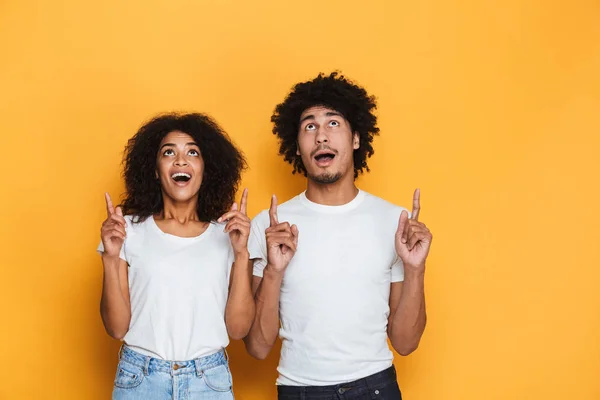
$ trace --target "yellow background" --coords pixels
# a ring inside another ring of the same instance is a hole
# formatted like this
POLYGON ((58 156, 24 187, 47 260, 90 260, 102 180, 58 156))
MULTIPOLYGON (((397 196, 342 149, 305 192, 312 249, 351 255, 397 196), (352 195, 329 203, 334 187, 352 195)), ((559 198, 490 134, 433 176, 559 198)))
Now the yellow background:
MULTIPOLYGON (((600 3, 593 0, 555 1, 323 1, 116 1, 88 2, 69 0, 54 2, 3 0, 0 4, 0 108, 2 191, 0 210, 0 312, 0 399, 109 399, 119 344, 105 335, 98 312, 102 270, 95 251, 104 214, 103 192, 108 191, 116 198, 123 192, 120 161, 124 144, 146 118, 166 110, 201 110, 213 115, 246 153, 251 169, 244 175, 244 185, 250 188, 250 215, 266 207, 273 191, 284 201, 302 190, 304 183, 279 156, 269 120, 272 110, 294 83, 338 68, 378 96, 381 136, 376 139, 370 174, 359 179, 359 187, 398 204, 409 206, 413 188, 422 188, 422 218, 436 235, 426 274, 429 322, 420 347, 412 356, 396 359, 401 387, 408 400, 543 399, 600 399, 600 328, 599 263, 600 3)), ((264 362, 252 360, 238 342, 230 347, 237 400, 273 399, 277 350, 264 362)))

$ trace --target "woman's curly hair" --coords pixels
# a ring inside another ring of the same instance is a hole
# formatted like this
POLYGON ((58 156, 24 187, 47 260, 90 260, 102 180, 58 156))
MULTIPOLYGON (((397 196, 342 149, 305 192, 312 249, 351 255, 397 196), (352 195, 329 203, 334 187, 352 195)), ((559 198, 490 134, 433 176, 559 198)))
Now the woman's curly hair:
POLYGON ((358 134, 360 138, 360 147, 353 152, 355 178, 365 170, 369 171, 366 160, 375 153, 372 145, 373 137, 379 133, 377 125, 377 118, 373 113, 376 108, 376 100, 374 96, 369 96, 365 89, 357 85, 336 71, 327 76, 321 73, 313 80, 296 84, 283 102, 277 105, 270 121, 274 124, 273 132, 279 139, 280 145, 279 154, 284 156, 285 161, 289 162, 294 168, 293 173, 300 172, 306 176, 307 172, 300 156, 296 155, 300 118, 301 114, 307 109, 316 106, 324 106, 332 109, 342 114, 349 123, 353 132, 358 134))
POLYGON ((136 222, 141 222, 151 215, 161 212, 163 208, 163 200, 160 182, 156 177, 157 159, 160 143, 167 134, 174 131, 179 131, 190 135, 199 147, 204 164, 203 178, 198 195, 197 215, 200 221, 208 222, 216 220, 229 209, 234 200, 243 171, 246 167, 245 158, 215 121, 203 114, 197 113, 182 114, 176 113, 166 113, 158 116, 145 123, 129 141, 125 149, 123 161, 126 197, 122 205, 124 214, 136 215, 136 222))

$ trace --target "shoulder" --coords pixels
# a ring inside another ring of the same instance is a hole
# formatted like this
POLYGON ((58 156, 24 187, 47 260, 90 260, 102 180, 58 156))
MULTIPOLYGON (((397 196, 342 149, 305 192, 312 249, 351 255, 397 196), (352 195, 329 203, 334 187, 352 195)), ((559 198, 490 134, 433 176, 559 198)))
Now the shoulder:
POLYGON ((263 226, 266 224, 269 224, 269 211, 270 210, 266 209, 261 211, 252 219, 252 225, 263 226))
MULTIPOLYGON (((286 219, 290 215, 298 213, 302 211, 302 206, 298 195, 289 200, 277 206, 277 210, 280 222, 286 219)), ((269 209, 264 209, 257 214, 252 220, 252 225, 261 228, 266 229, 270 224, 269 209)))
POLYGON ((125 215, 124 218, 126 222, 128 228, 132 227, 130 228, 138 229, 149 224, 150 220, 153 217, 148 217, 144 219, 136 215, 125 215))
POLYGON ((213 221, 209 224, 211 224, 211 228, 212 234, 218 241, 220 241, 224 242, 228 244, 230 243, 229 234, 224 231, 227 224, 227 221, 219 222, 213 221))
POLYGON ((410 211, 402 206, 399 206, 381 198, 371 194, 365 191, 365 197, 364 204, 368 209, 371 212, 375 214, 390 218, 397 219, 399 218, 402 211, 407 211, 410 217, 410 211))
POLYGON ((140 236, 144 234, 149 228, 150 224, 154 223, 151 216, 144 219, 136 215, 125 215, 124 218, 126 222, 126 226, 127 238, 130 238, 136 236, 140 236))

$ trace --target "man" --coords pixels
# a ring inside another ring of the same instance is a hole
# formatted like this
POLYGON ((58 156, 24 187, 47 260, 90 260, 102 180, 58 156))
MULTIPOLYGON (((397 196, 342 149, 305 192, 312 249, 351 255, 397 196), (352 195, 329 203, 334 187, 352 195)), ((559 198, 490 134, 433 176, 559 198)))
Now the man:
POLYGON ((277 383, 279 399, 401 399, 391 352, 387 343, 388 336, 397 353, 407 355, 416 350, 426 324, 424 289, 425 263, 433 237, 425 225, 418 221, 420 192, 415 191, 411 216, 403 209, 358 189, 354 179, 367 168, 367 158, 373 154, 372 139, 379 131, 373 111, 376 107, 375 100, 362 88, 334 72, 296 85, 283 103, 278 105, 271 119, 280 142, 280 155, 308 178, 306 191, 278 207, 274 195, 269 212, 264 211, 253 219, 249 243, 250 258, 254 261, 253 289, 256 303, 256 317, 244 344, 253 357, 265 359, 280 333, 282 344, 277 383))

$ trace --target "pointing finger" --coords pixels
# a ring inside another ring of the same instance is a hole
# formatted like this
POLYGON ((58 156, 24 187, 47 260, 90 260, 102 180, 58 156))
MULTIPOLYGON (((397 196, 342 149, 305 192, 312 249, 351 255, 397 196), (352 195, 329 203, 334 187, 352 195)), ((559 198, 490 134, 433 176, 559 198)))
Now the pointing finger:
POLYGON ((272 227, 278 224, 277 207, 277 199, 275 195, 272 196, 271 204, 269 212, 270 220, 270 226, 272 227))
POLYGON ((417 188, 414 193, 413 200, 413 206, 411 219, 418 220, 420 209, 420 189, 417 188))
POLYGON ((114 213, 114 208, 111 199, 110 195, 106 192, 105 195, 106 205, 107 211, 107 215, 109 216, 114 213))
POLYGON ((240 206, 240 211, 244 214, 246 214, 247 204, 248 190, 246 187, 243 192, 241 201, 240 206))

